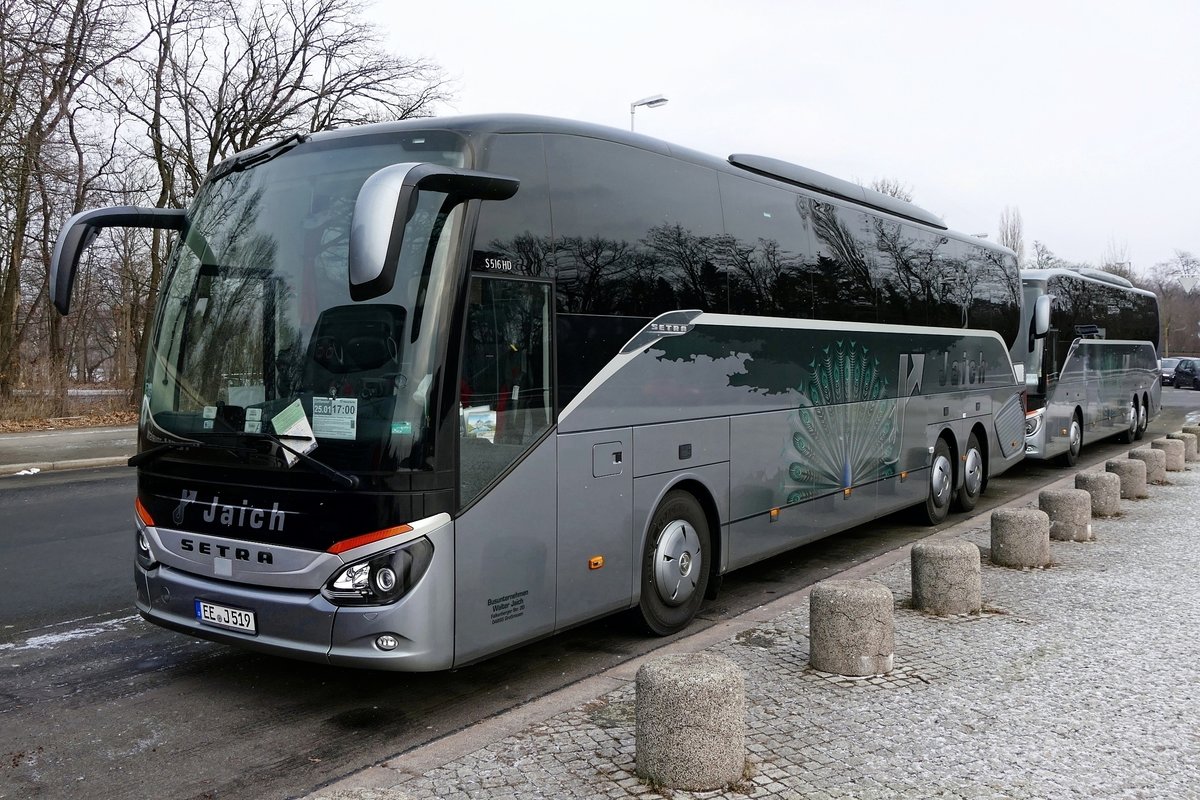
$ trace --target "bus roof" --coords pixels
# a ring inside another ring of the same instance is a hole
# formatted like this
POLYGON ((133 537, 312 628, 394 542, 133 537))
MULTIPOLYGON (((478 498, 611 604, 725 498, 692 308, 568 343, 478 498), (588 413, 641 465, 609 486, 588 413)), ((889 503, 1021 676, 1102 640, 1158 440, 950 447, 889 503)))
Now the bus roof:
POLYGON ((426 117, 345 127, 311 134, 311 140, 328 140, 392 132, 438 129, 459 133, 470 139, 492 134, 515 133, 565 134, 599 139, 629 146, 675 158, 718 171, 804 190, 891 215, 931 228, 941 233, 986 249, 1012 254, 1010 249, 982 238, 951 231, 941 218, 913 204, 829 175, 775 158, 736 153, 724 159, 649 136, 608 126, 547 116, 520 114, 482 114, 444 117, 426 117))
POLYGON ((1156 297, 1154 292, 1134 286, 1131 282, 1120 276, 1100 270, 1090 269, 1080 270, 1058 267, 1043 269, 1023 269, 1019 271, 1023 283, 1044 283, 1055 277, 1071 277, 1084 280, 1091 283, 1106 285, 1133 293, 1156 297))

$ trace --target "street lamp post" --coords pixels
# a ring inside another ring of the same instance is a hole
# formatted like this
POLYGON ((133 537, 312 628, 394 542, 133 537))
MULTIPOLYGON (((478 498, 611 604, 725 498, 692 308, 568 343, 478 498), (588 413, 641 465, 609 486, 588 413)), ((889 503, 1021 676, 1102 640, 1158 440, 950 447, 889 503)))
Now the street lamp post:
POLYGON ((630 104, 630 122, 631 132, 634 131, 634 122, 635 108, 643 106, 649 108, 657 108, 669 102, 665 96, 660 94, 637 100, 630 104))

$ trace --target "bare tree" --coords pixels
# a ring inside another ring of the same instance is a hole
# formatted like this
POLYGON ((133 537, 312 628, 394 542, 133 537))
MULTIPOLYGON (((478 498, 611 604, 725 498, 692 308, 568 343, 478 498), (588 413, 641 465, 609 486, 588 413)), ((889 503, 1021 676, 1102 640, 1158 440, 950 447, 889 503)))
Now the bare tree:
MULTIPOLYGON (((292 133, 304 133, 344 125, 430 115, 435 104, 449 97, 449 86, 439 67, 426 60, 400 57, 383 49, 378 29, 363 21, 357 3, 345 0, 142 0, 152 46, 130 64, 124 80, 113 87, 118 107, 142 122, 146 137, 132 143, 156 168, 158 180, 150 202, 160 207, 185 205, 214 164, 235 153, 292 133)), ((158 230, 151 232, 149 290, 135 328, 140 344, 163 270, 167 237, 158 230)), ((133 386, 142 384, 140 370, 133 386)))
POLYGON ((886 177, 876 178, 870 183, 869 188, 884 194, 901 200, 907 202, 912 202, 913 198, 912 188, 897 179, 886 177))
POLYGON ((1031 267, 1035 269, 1046 269, 1069 266, 1065 262, 1054 254, 1047 245, 1040 241, 1035 240, 1033 244, 1034 256, 1031 267))
POLYGON ((1017 255, 1018 265, 1024 266, 1025 260, 1025 247, 1023 235, 1023 221, 1018 206, 1006 206, 1001 213, 999 223, 999 230, 998 243, 1014 251, 1017 255))
POLYGON ((87 83, 137 46, 127 33, 129 2, 119 0, 0 0, 0 96, 0 172, 6 176, 0 189, 6 196, 0 205, 5 211, 4 249, 0 256, 0 397, 9 397, 19 378, 19 352, 22 335, 19 310, 21 289, 31 267, 29 260, 38 258, 37 248, 29 249, 31 229, 44 196, 39 192, 37 174, 47 168, 50 152, 61 140, 63 124, 71 118, 77 97, 87 83))
POLYGON ((1193 286, 1190 292, 1181 282, 1181 278, 1200 277, 1200 259, 1188 251, 1176 250, 1172 259, 1153 265, 1147 282, 1148 286, 1158 297, 1163 349, 1161 355, 1200 353, 1200 306, 1193 293, 1200 290, 1193 286))
POLYGON ((1100 261, 1101 269, 1134 282, 1136 278, 1129 255, 1127 242, 1118 242, 1110 237, 1102 253, 1100 261))

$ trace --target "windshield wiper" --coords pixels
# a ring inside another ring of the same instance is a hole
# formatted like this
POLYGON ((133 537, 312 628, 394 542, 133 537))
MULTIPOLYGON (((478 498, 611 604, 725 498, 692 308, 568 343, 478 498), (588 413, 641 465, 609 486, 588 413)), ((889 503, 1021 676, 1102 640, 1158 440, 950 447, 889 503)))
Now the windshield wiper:
POLYGON ((208 180, 212 182, 220 179, 231 173, 246 170, 271 160, 309 139, 308 135, 296 133, 286 137, 260 150, 239 156, 234 156, 218 165, 211 170, 208 180))
POLYGON ((243 435, 249 438, 267 440, 294 455, 309 466, 316 472, 324 476, 345 489, 356 489, 360 483, 360 479, 355 475, 344 473, 286 444, 284 440, 299 440, 308 441, 308 437, 284 434, 276 434, 264 432, 254 433, 245 432, 243 435))
POLYGON ((178 441, 167 442, 137 453, 130 457, 127 462, 127 466, 134 467, 156 460, 163 455, 172 451, 183 451, 201 448, 208 449, 215 449, 229 452, 240 460, 244 460, 244 451, 233 447, 192 440, 182 440, 178 441))

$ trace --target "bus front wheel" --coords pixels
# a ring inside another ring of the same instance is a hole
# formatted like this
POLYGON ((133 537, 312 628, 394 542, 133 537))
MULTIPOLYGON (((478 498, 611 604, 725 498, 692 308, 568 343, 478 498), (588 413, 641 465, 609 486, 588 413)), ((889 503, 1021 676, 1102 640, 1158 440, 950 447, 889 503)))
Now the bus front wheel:
POLYGON ((710 567, 708 561, 711 551, 709 526, 703 509, 695 497, 686 491, 674 490, 665 496, 653 516, 647 538, 642 564, 639 610, 643 624, 652 633, 662 636, 673 634, 687 626, 694 617, 704 599, 710 567))
POLYGON ((1066 466, 1075 466, 1082 448, 1083 439, 1081 418, 1077 412, 1072 418, 1069 430, 1069 436, 1068 449, 1061 457, 1062 463, 1066 466))
POLYGON ((954 472, 950 449, 945 440, 939 436, 934 447, 931 463, 927 495, 924 506, 924 517, 931 526, 941 522, 947 517, 953 492, 954 472))

